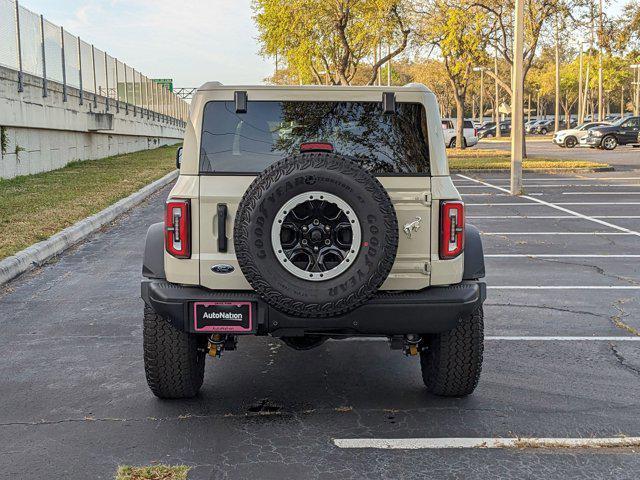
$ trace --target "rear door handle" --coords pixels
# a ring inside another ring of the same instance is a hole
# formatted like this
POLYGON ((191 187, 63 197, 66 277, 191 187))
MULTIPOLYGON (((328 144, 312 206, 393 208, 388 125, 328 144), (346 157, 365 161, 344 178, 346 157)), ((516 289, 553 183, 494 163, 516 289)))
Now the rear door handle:
POLYGON ((218 252, 227 252, 227 242, 228 242, 226 234, 227 204, 217 204, 217 211, 218 223, 217 227, 218 239, 218 252))

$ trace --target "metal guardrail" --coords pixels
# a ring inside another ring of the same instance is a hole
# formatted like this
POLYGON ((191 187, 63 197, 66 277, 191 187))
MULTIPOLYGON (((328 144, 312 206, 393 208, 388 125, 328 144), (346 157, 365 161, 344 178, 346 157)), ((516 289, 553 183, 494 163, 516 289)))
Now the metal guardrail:
POLYGON ((104 97, 107 112, 112 107, 119 111, 122 103, 127 113, 131 107, 135 116, 139 112, 160 121, 184 127, 188 116, 188 104, 165 86, 155 82, 126 64, 72 34, 19 4, 18 0, 0 0, 0 65, 16 70, 18 74, 18 92, 24 91, 24 73, 42 78, 42 96, 48 96, 48 82, 53 81, 62 84, 63 101, 68 101, 68 86, 80 90, 79 103, 83 103, 86 92, 93 93, 93 101, 96 108, 98 96, 104 97))

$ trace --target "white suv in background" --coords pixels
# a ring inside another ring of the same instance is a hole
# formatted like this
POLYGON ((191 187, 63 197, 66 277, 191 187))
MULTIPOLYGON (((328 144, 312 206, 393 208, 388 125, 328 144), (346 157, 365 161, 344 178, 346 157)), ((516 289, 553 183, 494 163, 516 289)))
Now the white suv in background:
MULTIPOLYGON (((448 148, 454 148, 456 145, 457 123, 457 119, 442 119, 442 123, 445 145, 448 148)), ((475 146, 478 142, 478 132, 471 120, 464 120, 463 133, 466 147, 470 147, 475 146)))

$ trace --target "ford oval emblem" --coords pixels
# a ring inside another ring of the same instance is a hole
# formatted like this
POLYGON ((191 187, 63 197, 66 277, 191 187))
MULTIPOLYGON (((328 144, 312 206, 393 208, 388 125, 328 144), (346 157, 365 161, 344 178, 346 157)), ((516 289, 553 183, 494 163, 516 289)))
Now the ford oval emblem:
POLYGON ((232 272, 236 269, 232 266, 227 264, 217 264, 213 266, 212 265, 211 269, 214 273, 223 274, 233 273, 232 272))

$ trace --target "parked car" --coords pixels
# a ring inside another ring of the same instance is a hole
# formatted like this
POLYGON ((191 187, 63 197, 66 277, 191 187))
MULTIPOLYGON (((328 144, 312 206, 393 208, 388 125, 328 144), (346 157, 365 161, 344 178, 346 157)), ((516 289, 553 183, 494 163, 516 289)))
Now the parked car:
POLYGON ((555 133, 552 140, 557 145, 563 147, 572 148, 579 144, 580 140, 587 135, 589 129, 600 126, 611 125, 606 122, 590 122, 584 124, 577 128, 561 130, 555 133))
POLYGON ((640 116, 634 116, 621 119, 610 125, 604 125, 590 129, 585 137, 580 140, 580 145, 584 145, 593 148, 601 148, 607 150, 613 150, 619 145, 636 144, 638 141, 638 134, 640 131, 640 116))
POLYGON ((479 138, 482 138, 482 132, 483 132, 487 129, 492 127, 495 126, 495 122, 491 121, 486 121, 482 123, 482 124, 478 129, 478 134, 479 138))
POLYGON ((532 131, 534 130, 536 125, 545 120, 541 120, 537 119, 536 120, 532 120, 525 123, 524 126, 525 133, 531 134, 535 132, 532 131))
MULTIPOLYGON (((206 354, 214 358, 243 346, 243 336, 273 336, 295 350, 309 351, 331 338, 387 337, 391 348, 419 358, 426 391, 442 396, 459 397, 472 393, 478 382, 482 363, 483 341, 484 263, 479 230, 465 223, 464 203, 451 178, 444 149, 428 143, 442 134, 436 96, 423 85, 378 88, 350 87, 316 90, 303 87, 225 87, 214 81, 199 88, 192 101, 182 155, 176 158, 180 174, 166 201, 164 222, 151 225, 146 236, 141 294, 144 301, 143 354, 147 384, 158 398, 195 397, 203 384, 206 354)), ((232 365, 220 363, 211 373, 232 365)), ((352 343, 353 350, 366 344, 352 343)))
MULTIPOLYGON (((496 136, 496 124, 490 127, 479 132, 479 138, 491 138, 496 136)), ((502 136, 509 136, 511 132, 511 124, 510 120, 508 121, 500 122, 500 132, 502 136)))
POLYGON ((524 123, 524 129, 525 133, 529 133, 530 130, 534 123, 535 123, 539 120, 529 120, 525 122, 524 123))
POLYGON ((533 126, 531 133, 546 135, 548 132, 553 130, 554 126, 554 119, 546 119, 538 122, 533 126))
MULTIPOLYGON (((448 148, 453 148, 456 146, 457 128, 456 129, 457 119, 442 119, 442 124, 445 146, 448 148)), ((478 130, 474 126, 472 120, 464 120, 463 132, 465 147, 471 147, 476 145, 478 141, 478 130)))

